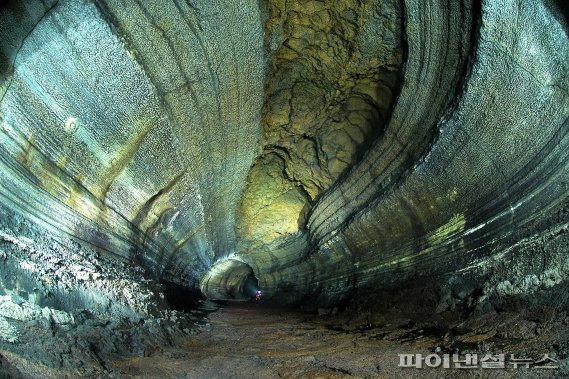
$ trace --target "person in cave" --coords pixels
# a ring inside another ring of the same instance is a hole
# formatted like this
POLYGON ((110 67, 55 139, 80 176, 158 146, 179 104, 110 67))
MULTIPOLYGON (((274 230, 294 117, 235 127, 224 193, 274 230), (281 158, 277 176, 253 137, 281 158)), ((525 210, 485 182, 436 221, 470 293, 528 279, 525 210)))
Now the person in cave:
POLYGON ((255 299, 256 301, 260 301, 261 300, 263 295, 261 290, 257 290, 255 295, 255 299))

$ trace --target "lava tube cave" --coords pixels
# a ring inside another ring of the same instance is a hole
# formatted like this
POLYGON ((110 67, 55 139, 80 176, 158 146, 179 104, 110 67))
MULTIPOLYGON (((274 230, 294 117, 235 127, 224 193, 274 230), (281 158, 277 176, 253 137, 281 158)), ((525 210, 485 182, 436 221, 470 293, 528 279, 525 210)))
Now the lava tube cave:
POLYGON ((569 2, 565 0, 162 0, 8 0, 0 8, 0 378, 540 378, 569 377, 569 2))

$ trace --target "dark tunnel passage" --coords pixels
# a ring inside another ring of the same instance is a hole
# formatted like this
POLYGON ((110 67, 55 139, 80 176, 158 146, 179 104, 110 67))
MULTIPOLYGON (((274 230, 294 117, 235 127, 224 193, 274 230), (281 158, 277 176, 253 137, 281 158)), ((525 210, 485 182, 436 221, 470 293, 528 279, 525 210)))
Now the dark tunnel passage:
POLYGON ((197 308, 204 299, 202 292, 198 290, 173 283, 162 283, 164 286, 164 297, 169 307, 175 310, 183 312, 188 312, 197 308))
POLYGON ((258 291, 262 291, 259 289, 258 280, 253 273, 246 278, 246 279, 243 286, 243 295, 248 298, 254 298, 258 291))
POLYGON ((259 284, 258 280, 250 266, 240 261, 233 259, 218 261, 203 278, 200 285, 201 290, 209 299, 216 300, 242 300, 253 299, 256 293, 259 289, 259 284))
POLYGON ((0 377, 239 377, 565 377, 569 374, 569 2, 561 0, 259 0, 142 0, 10 0, 0 5, 0 377), (472 369, 460 370, 460 361, 470 360, 472 369))

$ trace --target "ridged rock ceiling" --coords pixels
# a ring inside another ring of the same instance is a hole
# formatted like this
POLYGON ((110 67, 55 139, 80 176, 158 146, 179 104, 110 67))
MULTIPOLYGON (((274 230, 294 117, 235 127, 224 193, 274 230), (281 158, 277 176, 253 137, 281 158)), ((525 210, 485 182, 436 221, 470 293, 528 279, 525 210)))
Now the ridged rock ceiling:
MULTIPOLYGON (((518 275, 520 292, 528 290, 522 279, 534 274, 540 287, 552 287, 567 273, 566 210, 569 192, 569 31, 561 1, 466 0, 262 1, 59 1, 14 2, 1 11, 0 192, 3 214, 18 214, 47 236, 72 239, 111 260, 144 269, 146 278, 198 288, 212 297, 235 297, 252 272, 268 295, 296 302, 308 294, 322 302, 335 301, 355 287, 393 286, 410 279, 435 277, 464 271, 465 275, 518 275), (523 259, 531 249, 519 243, 534 236, 552 236, 540 251, 546 263, 539 268, 529 265, 514 272, 496 266, 501 259, 515 260, 516 250, 523 259), (558 278, 545 281, 545 271, 558 278)), ((20 233, 13 217, 3 217, 1 227, 11 235, 20 233)))

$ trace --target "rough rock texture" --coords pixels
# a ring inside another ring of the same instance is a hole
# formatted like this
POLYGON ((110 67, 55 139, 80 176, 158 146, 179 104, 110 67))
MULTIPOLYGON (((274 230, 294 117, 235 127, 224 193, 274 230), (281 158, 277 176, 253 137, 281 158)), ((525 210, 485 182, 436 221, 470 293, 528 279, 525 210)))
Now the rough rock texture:
MULTIPOLYGON (((2 211, 2 225, 11 225, 0 232, 0 342, 0 355, 7 360, 0 365, 0 376, 17 377, 23 373, 27 377, 107 377, 111 374, 104 362, 119 357, 140 357, 152 354, 162 346, 175 346, 205 326, 205 313, 216 308, 209 304, 201 304, 194 312, 184 313, 170 308, 179 302, 164 285, 149 279, 150 275, 137 267, 108 258, 89 247, 69 238, 46 235, 45 231, 1 205, 2 211)), ((190 304, 186 298, 183 304, 190 304)))
POLYGON ((191 5, 181 2, 119 2, 61 1, 53 4, 41 14, 42 3, 27 2, 3 9, 2 33, 12 37, 2 40, 4 54, 11 63, 2 70, 14 73, 2 79, 2 165, 1 192, 4 203, 63 233, 79 238, 111 253, 144 265, 158 276, 166 275, 171 280, 194 286, 212 261, 233 253, 235 212, 259 139, 264 77, 262 25, 257 5, 232 1, 191 5), (16 23, 17 19, 36 20, 36 24, 16 23), (219 34, 219 25, 223 25, 224 34, 219 34))
MULTIPOLYGON (((191 338, 183 347, 169 347, 151 356, 140 359, 119 359, 109 362, 108 366, 124 376, 173 377, 288 378, 477 378, 491 379, 500 378, 558 378, 569 373, 569 359, 564 351, 563 342, 567 337, 568 314, 548 309, 534 309, 521 312, 505 312, 476 318, 474 322, 461 322, 446 315, 433 315, 422 301, 419 307, 414 299, 406 304, 399 301, 385 303, 380 307, 371 308, 365 303, 354 304, 349 310, 353 317, 342 315, 312 316, 282 308, 235 306, 226 308, 210 316, 211 326, 191 338), (436 351, 445 354, 478 352, 480 359, 487 354, 512 353, 519 358, 530 358, 533 362, 542 359, 544 350, 557 361, 558 370, 520 367, 515 369, 509 364, 503 369, 424 368, 420 369, 398 367, 398 354, 420 353, 426 356, 436 351), (527 349, 533 345, 538 345, 539 349, 527 349), (550 324, 540 324, 547 320, 550 324)), ((405 292, 406 296, 420 293, 405 292)))
MULTIPOLYGON (((321 197, 308 216, 309 254, 301 263, 272 272, 260 264, 255 267, 261 286, 276 292, 285 291, 295 298, 308 291, 321 295, 322 301, 335 298, 347 289, 365 286, 392 286, 410 278, 429 277, 453 271, 479 258, 479 265, 492 264, 515 241, 549 234, 548 228, 555 228, 551 243, 542 246, 542 256, 553 255, 557 257, 553 265, 563 278, 567 261, 564 237, 566 232, 567 162, 569 100, 566 74, 569 54, 565 22, 552 3, 496 1, 452 6, 438 1, 420 2, 406 1, 405 11, 408 52, 402 88, 385 131, 357 164, 321 197)), ((545 268, 534 266, 532 275, 546 277, 545 268)), ((497 268, 497 275, 508 276, 497 268)))
POLYGON ((250 265, 267 293, 296 302, 307 294, 323 303, 338 301, 349 289, 370 286, 393 286, 418 277, 429 278, 451 273, 469 278, 457 281, 481 282, 477 287, 489 295, 517 291, 519 295, 536 287, 553 288, 565 279, 567 270, 566 243, 567 156, 569 103, 567 75, 568 56, 566 8, 557 2, 469 1, 405 1, 404 6, 388 2, 377 2, 374 13, 381 22, 383 32, 375 35, 377 46, 375 66, 382 68, 372 82, 382 89, 375 99, 343 88, 353 63, 363 74, 362 59, 342 61, 343 54, 333 55, 338 60, 323 59, 338 27, 354 25, 349 51, 361 52, 367 25, 374 25, 374 18, 365 18, 370 8, 361 3, 355 25, 345 20, 348 14, 312 1, 298 10, 269 2, 266 29, 273 66, 268 77, 263 124, 264 150, 253 166, 242 201, 237 225, 240 239, 236 258, 250 265), (331 170, 322 148, 330 132, 338 142, 343 138, 333 130, 340 124, 345 132, 368 130, 368 146, 339 143, 354 152, 363 147, 366 153, 338 171, 331 170), (342 106, 319 112, 329 99, 319 87, 340 88, 342 106), (307 41, 319 40, 320 12, 330 17, 326 41, 315 47, 307 41), (400 82, 385 86, 385 75, 397 73, 397 58, 403 54, 405 60, 400 82), (369 115, 369 109, 384 109, 364 123, 349 122, 350 117, 369 115), (370 107, 351 112, 348 104, 356 97, 370 107), (494 285, 506 286, 510 276, 515 276, 515 290, 495 290, 494 285), (400 91, 389 112, 389 88, 400 91), (296 112, 294 104, 310 105, 312 112, 296 112), (403 34, 391 33, 398 23, 398 15, 403 21, 403 34), (342 70, 333 65, 341 61, 342 70))
POLYGON ((196 311, 192 314, 175 311, 166 311, 159 317, 150 317, 139 322, 118 318, 101 318, 86 310, 67 313, 23 302, 18 304, 0 298, 0 354, 10 365, 8 371, 5 364, 0 364, 0 377, 8 372, 9 378, 21 376, 37 378, 114 377, 113 371, 106 366, 107 362, 114 359, 135 358, 150 356, 162 350, 163 346, 176 347, 201 330, 208 329, 209 325, 204 317, 206 313, 196 311), (8 325, 11 329, 7 335, 4 325, 8 325))
MULTIPOLYGON (((437 293, 435 311, 480 314, 529 306, 567 308, 569 225, 569 12, 563 0, 467 0, 215 1, 13 0, 0 8, 0 297, 0 355, 35 374, 30 356, 41 356, 25 323, 39 324, 51 338, 75 338, 73 346, 82 346, 90 327, 111 342, 119 337, 121 325, 138 330, 129 335, 150 335, 150 344, 171 343, 164 330, 136 329, 169 318, 168 294, 201 291, 210 298, 241 298, 256 280, 268 299, 325 310, 355 293, 363 299, 378 289, 400 289, 417 282, 437 293), (16 356, 25 350, 35 352, 21 363, 16 356)), ((84 364, 94 368, 93 375, 106 369, 96 359, 84 364)), ((128 338, 117 343, 116 355, 128 344, 128 338)))
POLYGON ((279 239, 305 230, 306 216, 313 203, 349 166, 353 164, 377 136, 381 134, 398 86, 397 80, 403 57, 402 21, 401 4, 395 1, 349 1, 329 2, 311 1, 305 2, 269 1, 264 4, 267 18, 265 22, 266 47, 270 66, 266 85, 263 119, 263 150, 251 170, 241 204, 238 222, 241 240, 240 252, 264 244, 278 244, 279 239))

